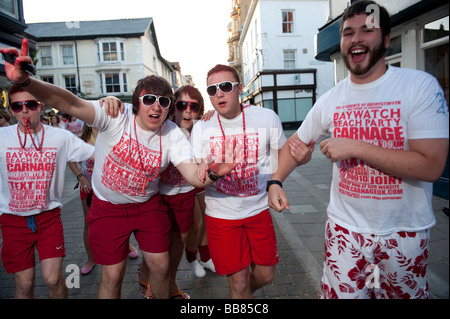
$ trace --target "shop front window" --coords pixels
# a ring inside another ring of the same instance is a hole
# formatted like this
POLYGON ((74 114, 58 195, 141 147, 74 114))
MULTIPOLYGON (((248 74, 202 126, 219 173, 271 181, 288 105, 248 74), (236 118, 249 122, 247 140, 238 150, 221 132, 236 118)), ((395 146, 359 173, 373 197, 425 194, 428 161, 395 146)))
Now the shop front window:
POLYGON ((446 17, 433 21, 424 25, 422 40, 423 38, 422 47, 424 51, 424 65, 425 71, 431 74, 437 78, 443 90, 448 106, 449 100, 449 18, 447 15, 446 17))

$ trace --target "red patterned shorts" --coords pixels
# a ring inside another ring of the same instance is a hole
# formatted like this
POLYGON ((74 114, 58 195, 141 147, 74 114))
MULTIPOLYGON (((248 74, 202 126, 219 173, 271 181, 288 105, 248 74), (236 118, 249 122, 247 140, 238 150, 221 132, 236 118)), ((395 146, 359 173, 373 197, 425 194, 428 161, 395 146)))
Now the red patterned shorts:
POLYGON ((430 231, 412 232, 399 232, 384 236, 356 233, 339 226, 329 219, 326 224, 325 245, 325 256, 323 274, 321 285, 321 299, 336 299, 340 298, 351 299, 415 299, 428 298, 429 293, 427 282, 428 250, 430 238, 430 231))

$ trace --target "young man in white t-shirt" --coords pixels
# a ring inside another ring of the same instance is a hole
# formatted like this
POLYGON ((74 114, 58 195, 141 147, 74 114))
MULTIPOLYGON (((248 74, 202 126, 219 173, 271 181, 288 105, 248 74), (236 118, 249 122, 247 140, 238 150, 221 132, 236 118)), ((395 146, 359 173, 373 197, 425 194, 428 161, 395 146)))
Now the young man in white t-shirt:
MULTIPOLYGON (((432 182, 438 179, 444 168, 448 152, 449 121, 448 108, 443 92, 435 78, 424 72, 387 66, 384 56, 389 45, 390 19, 386 10, 371 1, 357 1, 346 10, 341 20, 341 53, 350 75, 321 97, 314 106, 297 132, 290 138, 279 159, 280 169, 271 178, 282 182, 296 166, 296 160, 303 164, 310 159, 307 144, 321 141, 320 146, 322 153, 334 163, 325 239, 325 258, 321 289, 321 298, 428 298, 427 275, 429 230, 435 223, 431 204, 432 192, 432 182), (374 7, 379 15, 368 16, 374 7), (330 134, 331 138, 321 140, 330 134)), ((269 205, 279 211, 290 207, 285 192, 277 185, 272 185, 269 190, 269 205)))
POLYGON ((208 86, 207 90, 212 104, 217 112, 209 121, 198 122, 194 127, 191 136, 195 157, 203 160, 208 153, 218 154, 223 143, 232 142, 242 147, 244 162, 240 164, 231 172, 225 176, 216 178, 216 182, 205 190, 206 214, 206 223, 210 252, 216 271, 220 275, 227 275, 229 284, 231 298, 252 298, 254 291, 272 281, 274 274, 274 266, 278 261, 277 247, 273 224, 268 208, 267 200, 266 183, 273 171, 271 155, 278 156, 278 152, 286 141, 279 117, 271 110, 249 105, 243 106, 238 100, 243 88, 235 69, 222 65, 217 65, 208 72, 207 81, 208 86))
POLYGON ((60 212, 64 183, 65 170, 67 161, 81 161, 93 158, 94 148, 67 131, 63 131, 40 123, 40 116, 44 110, 44 104, 40 103, 34 96, 17 86, 12 86, 9 91, 10 111, 19 123, 0 129, 0 222, 3 242, 1 252, 2 263, 7 273, 13 273, 16 285, 15 298, 34 298, 35 258, 35 248, 39 253, 43 278, 47 285, 50 298, 67 298, 67 289, 62 272, 62 262, 65 252, 63 229, 60 212))
POLYGON ((158 182, 162 171, 172 162, 192 186, 204 187, 212 183, 211 179, 205 175, 208 168, 210 172, 209 176, 222 175, 232 170, 240 160, 240 156, 234 156, 240 149, 233 150, 231 144, 226 144, 224 156, 216 156, 217 161, 211 164, 197 165, 193 159, 190 143, 175 123, 165 119, 173 105, 173 92, 171 86, 164 78, 157 76, 148 76, 138 81, 132 97, 132 105, 127 104, 117 118, 111 117, 98 103, 81 99, 66 90, 51 84, 32 78, 22 69, 21 62, 31 63, 31 59, 28 55, 28 42, 24 38, 20 55, 15 48, 2 49, 3 52, 16 54, 17 58, 15 65, 6 63, 5 67, 8 78, 21 86, 47 104, 56 106, 63 113, 75 116, 88 124, 100 128, 95 147, 95 164, 92 178, 94 195, 87 220, 89 227, 88 237, 96 264, 102 264, 102 278, 98 293, 99 298, 120 298, 122 281, 125 273, 129 238, 133 232, 143 254, 143 258, 149 267, 153 293, 156 298, 169 298, 168 268, 169 264, 168 248, 170 231, 170 222, 165 205, 158 191, 158 182))

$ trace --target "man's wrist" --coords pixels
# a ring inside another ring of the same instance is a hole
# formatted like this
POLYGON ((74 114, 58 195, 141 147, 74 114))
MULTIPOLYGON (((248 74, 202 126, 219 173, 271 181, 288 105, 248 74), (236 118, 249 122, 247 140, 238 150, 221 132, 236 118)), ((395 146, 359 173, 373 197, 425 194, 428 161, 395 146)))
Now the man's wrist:
POLYGON ((224 176, 220 176, 215 173, 209 169, 208 170, 208 177, 214 182, 215 182, 219 179, 223 177, 224 176))
POLYGON ((274 184, 276 184, 280 186, 281 188, 282 186, 282 182, 281 182, 277 180, 269 180, 268 182, 267 180, 266 192, 270 191, 269 190, 269 187, 274 184))

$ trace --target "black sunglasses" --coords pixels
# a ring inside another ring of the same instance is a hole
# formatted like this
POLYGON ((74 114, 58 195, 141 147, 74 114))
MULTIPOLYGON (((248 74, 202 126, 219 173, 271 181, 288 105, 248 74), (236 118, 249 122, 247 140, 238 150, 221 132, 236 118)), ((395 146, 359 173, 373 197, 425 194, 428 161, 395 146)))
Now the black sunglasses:
POLYGON ((158 102, 161 108, 166 109, 170 107, 171 102, 170 98, 163 96, 158 96, 151 94, 145 94, 139 98, 145 106, 149 107, 153 106, 156 102, 158 99, 158 102))
POLYGON ((234 86, 239 84, 239 82, 224 81, 224 82, 213 84, 208 86, 207 88, 207 92, 210 97, 212 97, 216 96, 218 87, 223 93, 229 93, 233 92, 234 88, 234 86))
POLYGON ((11 103, 10 106, 12 110, 13 111, 17 113, 22 111, 24 104, 29 110, 34 111, 36 111, 40 103, 41 102, 39 102, 35 100, 28 100, 24 101, 16 101, 11 103))
POLYGON ((182 111, 186 110, 189 105, 190 109, 193 113, 197 113, 199 112, 201 107, 199 103, 193 102, 181 101, 177 101, 175 105, 178 111, 182 111))

